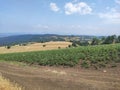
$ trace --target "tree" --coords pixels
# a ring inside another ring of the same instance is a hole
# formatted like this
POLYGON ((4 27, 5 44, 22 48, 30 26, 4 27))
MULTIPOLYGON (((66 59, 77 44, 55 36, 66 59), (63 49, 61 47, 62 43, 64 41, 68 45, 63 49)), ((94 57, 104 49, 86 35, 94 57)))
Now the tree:
POLYGON ((117 39, 116 35, 111 35, 113 36, 108 36, 103 43, 104 44, 111 44, 116 43, 117 40, 116 37, 117 39))
POLYGON ((99 39, 95 38, 93 38, 92 41, 91 45, 98 45, 100 41, 99 39))
POLYGON ((88 46, 89 44, 89 42, 88 41, 87 41, 80 42, 80 45, 83 46, 88 46))
POLYGON ((72 42, 72 46, 75 47, 77 47, 77 44, 74 42, 72 42))
POLYGON ((118 43, 120 43, 120 36, 118 36, 118 43))
POLYGON ((10 46, 6 46, 7 49, 10 49, 12 47, 10 46))
POLYGON ((69 48, 73 46, 72 45, 68 45, 69 48))

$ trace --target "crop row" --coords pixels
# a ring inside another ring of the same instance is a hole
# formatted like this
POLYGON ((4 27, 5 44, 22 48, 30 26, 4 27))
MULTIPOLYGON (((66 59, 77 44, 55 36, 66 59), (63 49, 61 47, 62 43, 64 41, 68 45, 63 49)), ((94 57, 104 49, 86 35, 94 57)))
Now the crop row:
POLYGON ((28 63, 32 64, 47 65, 53 66, 54 65, 73 66, 74 66, 78 64, 79 63, 81 63, 81 66, 86 67, 94 66, 95 67, 105 67, 107 64, 112 63, 120 62, 120 44, 115 44, 111 45, 103 45, 89 46, 85 46, 73 48, 62 49, 58 50, 39 51, 29 52, 17 53, 1 54, 0 55, 0 60, 12 61, 16 61, 28 63))

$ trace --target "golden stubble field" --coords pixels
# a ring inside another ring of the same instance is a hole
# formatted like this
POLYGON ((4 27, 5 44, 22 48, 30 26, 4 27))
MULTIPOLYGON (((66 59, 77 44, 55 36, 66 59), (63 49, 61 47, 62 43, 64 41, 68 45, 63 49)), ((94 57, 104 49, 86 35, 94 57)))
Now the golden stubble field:
POLYGON ((0 90, 21 90, 23 89, 16 84, 11 83, 8 79, 5 79, 1 74, 0 77, 0 90))
POLYGON ((13 46, 9 49, 5 48, 5 45, 4 47, 0 47, 0 53, 8 53, 21 52, 35 51, 39 51, 42 50, 40 51, 45 50, 52 50, 61 48, 65 48, 69 46, 67 45, 71 45, 71 42, 57 41, 56 42, 50 41, 52 42, 41 43, 37 43, 29 44, 26 46, 21 46, 17 45, 13 46))

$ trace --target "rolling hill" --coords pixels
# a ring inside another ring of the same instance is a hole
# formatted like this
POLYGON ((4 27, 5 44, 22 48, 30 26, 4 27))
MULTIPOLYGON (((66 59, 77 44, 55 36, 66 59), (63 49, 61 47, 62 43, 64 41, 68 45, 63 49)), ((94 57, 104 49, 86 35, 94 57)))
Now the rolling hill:
POLYGON ((56 41, 67 41, 74 40, 83 41, 87 40, 87 41, 92 39, 92 38, 96 36, 79 35, 63 35, 49 34, 26 34, 24 35, 19 35, 5 36, 4 34, 4 37, 0 37, 0 46, 11 45, 13 45, 22 43, 35 42, 41 42, 56 41))

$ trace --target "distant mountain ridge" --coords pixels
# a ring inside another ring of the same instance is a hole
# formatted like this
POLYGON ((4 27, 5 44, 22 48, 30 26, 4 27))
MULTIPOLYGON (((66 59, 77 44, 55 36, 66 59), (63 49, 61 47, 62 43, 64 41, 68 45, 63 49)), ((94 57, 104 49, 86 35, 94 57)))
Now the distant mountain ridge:
POLYGON ((23 35, 7 35, 3 37, 0 37, 0 46, 11 45, 20 44, 21 43, 36 42, 41 42, 56 41, 64 41, 73 39, 78 40, 83 40, 81 39, 86 40, 88 40, 94 38, 92 37, 96 37, 94 36, 80 35, 81 36, 77 35, 64 35, 50 34, 25 34, 23 35))
POLYGON ((21 35, 22 34, 12 33, 0 33, 0 38, 3 37, 5 37, 17 35, 21 35))

